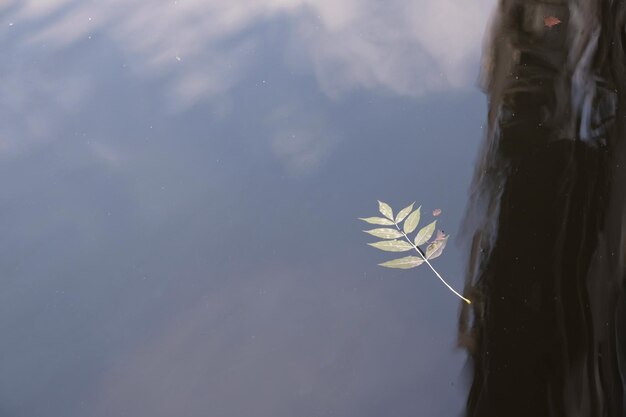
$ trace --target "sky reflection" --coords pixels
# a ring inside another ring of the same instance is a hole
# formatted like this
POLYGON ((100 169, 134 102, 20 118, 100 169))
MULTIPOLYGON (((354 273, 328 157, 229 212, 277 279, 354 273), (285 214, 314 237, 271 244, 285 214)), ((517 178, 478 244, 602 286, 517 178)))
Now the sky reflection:
MULTIPOLYGON (((11 416, 209 416, 380 415, 454 415, 462 409, 465 393, 457 385, 465 356, 454 350, 458 304, 426 271, 406 274, 378 269, 379 255, 366 246, 356 218, 374 210, 377 197, 399 206, 418 198, 428 211, 441 206, 447 232, 454 233, 461 218, 484 115, 484 97, 474 89, 482 35, 492 2, 478 2, 469 10, 462 2, 288 1, 106 1, 32 0, 0 4, 0 43, 6 56, 0 63, 0 211, 0 329, 6 340, 0 349, 0 414, 11 416)), ((464 254, 452 246, 440 269, 454 284, 461 284, 464 254)))
POLYGON ((382 3, 377 1, 283 0, 267 0, 252 2, 246 0, 162 1, 144 0, 93 2, 62 0, 27 0, 5 6, 4 18, 21 43, 56 48, 79 44, 89 49, 91 39, 104 38, 113 40, 135 71, 167 78, 170 90, 183 106, 219 95, 248 75, 258 44, 265 40, 258 37, 254 29, 260 25, 285 24, 285 49, 279 58, 296 71, 313 71, 325 92, 332 96, 361 87, 380 89, 403 95, 415 95, 452 88, 466 88, 474 83, 475 72, 467 67, 476 62, 486 21, 493 2, 489 0, 475 1, 470 9, 461 0, 450 0, 434 3, 425 0, 410 2, 400 0, 382 3))

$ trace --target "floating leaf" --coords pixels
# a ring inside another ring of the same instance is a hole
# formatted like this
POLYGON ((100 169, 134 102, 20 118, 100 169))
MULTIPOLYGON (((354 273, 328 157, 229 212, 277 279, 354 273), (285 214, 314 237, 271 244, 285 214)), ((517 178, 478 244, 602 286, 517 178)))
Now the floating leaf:
MULTIPOLYGON (((446 245, 448 238, 442 231, 438 232, 435 238, 427 247, 425 255, 416 245, 409 242, 392 238, 400 234, 408 240, 406 235, 415 231, 419 223, 421 206, 411 213, 414 203, 402 209, 394 220, 392 208, 386 203, 378 201, 380 211, 384 217, 359 218, 370 224, 389 226, 395 225, 398 229, 400 223, 404 221, 403 227, 404 233, 390 228, 379 228, 364 231, 375 236, 394 240, 384 240, 367 244, 381 250, 392 252, 405 252, 414 249, 422 256, 408 256, 379 264, 384 267, 390 268, 409 269, 417 266, 426 262, 432 271, 451 292, 468 304, 471 304, 471 300, 466 298, 449 285, 445 280, 428 261, 441 255, 446 245)), ((435 231, 436 220, 420 230, 415 237, 415 241, 418 245, 426 243, 435 231)), ((436 217, 441 213, 441 209, 435 209, 432 215, 436 217)), ((549 22, 557 24, 561 22, 549 22)))
POLYGON ((406 207, 399 212, 396 217, 395 222, 397 224, 398 224, 404 220, 411 212, 413 208, 414 203, 412 203, 412 204, 406 207))
POLYGON ((408 256, 405 257, 386 262, 379 264, 381 266, 389 268, 406 269, 410 269, 420 265, 425 261, 421 257, 415 256, 408 256))
POLYGON ((544 19, 544 25, 549 28, 553 28, 552 27, 561 23, 561 20, 554 16, 545 16, 544 19))
POLYGON ((419 246, 425 243, 430 239, 433 234, 435 230, 436 224, 436 220, 431 223, 421 229, 420 229, 415 238, 415 246, 419 246))
POLYGON ((384 251, 395 252, 402 252, 411 250, 413 247, 412 245, 404 241, 396 240, 386 240, 367 244, 384 251))
POLYGON ((386 203, 379 201, 378 200, 379 206, 379 210, 381 214, 390 220, 393 221, 393 211, 391 207, 386 203))
POLYGON ((364 230, 364 232, 365 232, 376 237, 377 237, 384 239, 395 239, 403 236, 402 233, 395 229, 387 228, 376 228, 378 229, 364 230))
POLYGON ((404 224, 403 228, 405 233, 408 234, 413 232, 416 228, 419 223, 420 217, 420 212, 421 206, 420 206, 413 212, 408 216, 404 224))
POLYGON ((394 225, 393 221, 390 220, 385 218, 377 217, 370 217, 368 218, 358 218, 361 220, 366 222, 370 224, 383 225, 394 225))
POLYGON ((436 240, 431 243, 427 248, 426 253, 426 258, 430 260, 435 258, 441 255, 445 247, 447 242, 448 236, 447 236, 442 239, 436 240))

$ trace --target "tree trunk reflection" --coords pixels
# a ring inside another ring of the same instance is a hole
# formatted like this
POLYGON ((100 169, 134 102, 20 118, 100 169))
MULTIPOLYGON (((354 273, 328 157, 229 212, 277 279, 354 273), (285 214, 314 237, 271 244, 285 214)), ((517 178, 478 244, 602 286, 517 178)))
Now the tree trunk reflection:
POLYGON ((472 243, 465 293, 475 303, 463 307, 460 323, 460 344, 469 350, 473 369, 466 415, 480 417, 544 416, 625 417, 624 386, 626 327, 624 293, 624 196, 626 192, 625 168, 626 74, 624 50, 624 2, 607 0, 543 1, 502 0, 494 17, 490 43, 485 52, 483 83, 489 98, 489 130, 475 177, 466 224, 472 243))

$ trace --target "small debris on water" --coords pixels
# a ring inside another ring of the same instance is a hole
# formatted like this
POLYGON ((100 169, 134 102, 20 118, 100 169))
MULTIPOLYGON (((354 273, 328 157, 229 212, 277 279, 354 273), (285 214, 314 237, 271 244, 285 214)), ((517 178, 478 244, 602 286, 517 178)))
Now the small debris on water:
POLYGON ((544 17, 544 25, 549 28, 551 28, 561 23, 561 20, 554 16, 548 16, 544 17))

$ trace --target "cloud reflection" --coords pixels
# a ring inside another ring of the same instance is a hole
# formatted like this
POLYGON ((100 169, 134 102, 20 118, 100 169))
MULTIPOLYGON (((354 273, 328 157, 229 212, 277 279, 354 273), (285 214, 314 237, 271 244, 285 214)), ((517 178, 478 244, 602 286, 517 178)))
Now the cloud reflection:
POLYGON ((398 94, 416 96, 430 91, 464 87, 474 84, 474 71, 470 68, 478 56, 482 35, 493 0, 480 0, 472 3, 471 7, 461 0, 448 0, 437 2, 422 0, 410 2, 395 0, 384 2, 347 0, 340 2, 328 0, 267 0, 251 2, 247 0, 167 0, 112 0, 105 2, 79 2, 67 0, 24 0, 8 8, 8 19, 20 25, 35 28, 22 36, 22 41, 60 47, 87 40, 95 34, 103 35, 116 41, 141 72, 171 76, 171 90, 182 106, 218 95, 240 80, 254 55, 256 39, 245 36, 256 25, 283 19, 289 23, 288 37, 294 51, 288 59, 302 68, 312 65, 319 82, 327 94, 334 96, 358 88, 380 89, 398 94))
MULTIPOLYGON (((381 403, 393 415, 401 415, 390 393, 415 384, 410 370, 418 369, 430 377, 430 384, 406 395, 420 399, 419 408, 426 415, 447 415, 446 410, 424 400, 448 383, 438 367, 449 353, 433 338, 426 338, 442 331, 424 319, 418 326, 398 317, 375 291, 345 291, 343 285, 317 286, 317 280, 307 280, 301 271, 273 268, 249 274, 254 280, 237 277, 219 290, 205 296, 203 302, 187 309, 165 323, 157 335, 146 340, 108 369, 87 414, 95 417, 116 415, 165 417, 175 415, 198 416, 287 416, 327 414, 373 416, 381 403), (382 381, 390 369, 400 370, 389 388, 382 381), (414 328, 429 330, 415 333, 414 328)), ((327 272, 321 275, 334 282, 350 273, 327 272)))
POLYGON ((321 113, 312 111, 307 111, 292 104, 292 106, 278 108, 273 110, 268 120, 272 132, 270 136, 270 146, 275 158, 280 161, 289 175, 295 177, 309 174, 318 170, 328 156, 332 149, 340 140, 340 135, 333 131, 331 125, 321 113))
MULTIPOLYGON (((264 74, 279 73, 287 66, 291 73, 314 75, 322 91, 331 99, 361 89, 414 97, 427 93, 473 86, 483 29, 493 0, 480 0, 468 8, 461 0, 446 0, 441 2, 392 0, 383 4, 372 0, 335 2, 330 0, 264 0, 251 2, 247 0, 111 0, 104 2, 85 2, 70 0, 25 0, 5 3, 0 9, 6 25, 0 27, 11 57, 4 66, 4 75, 0 80, 5 93, 0 100, 0 109, 9 122, 0 131, 0 153, 6 155, 53 139, 55 128, 68 120, 104 81, 95 74, 105 64, 108 72, 120 78, 120 59, 125 74, 153 83, 173 111, 185 110, 200 102, 211 104, 217 118, 232 111, 231 90, 255 80, 260 63, 275 60, 264 74), (271 42, 278 42, 279 55, 259 57, 271 42), (280 28, 280 36, 262 37, 258 28, 280 28), (36 63, 25 72, 26 56, 33 56, 36 63)), ((283 163, 288 174, 297 176, 313 172, 322 164, 338 137, 329 124, 312 120, 292 122, 301 118, 292 110, 287 121, 273 122, 269 145, 276 158, 283 163)))
POLYGON ((44 74, 33 68, 24 69, 18 65, 5 72, 0 78, 3 93, 0 97, 0 107, 2 114, 3 125, 0 129, 0 155, 13 155, 38 144, 44 143, 50 139, 50 132, 57 126, 62 123, 67 115, 75 111, 90 91, 90 81, 88 77, 44 74))

